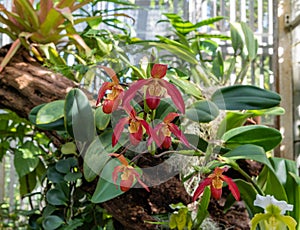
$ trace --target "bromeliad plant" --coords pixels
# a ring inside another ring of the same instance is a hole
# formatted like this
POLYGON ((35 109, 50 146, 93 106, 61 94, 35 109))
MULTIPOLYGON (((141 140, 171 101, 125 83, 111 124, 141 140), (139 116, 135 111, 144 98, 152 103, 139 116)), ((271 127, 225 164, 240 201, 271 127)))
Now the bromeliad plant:
MULTIPOLYGON (((55 62, 56 65, 66 65, 64 59, 60 58, 57 47, 61 42, 70 42, 74 45, 87 56, 91 55, 91 51, 90 49, 76 31, 74 26, 83 21, 73 19, 72 13, 90 2, 92 0, 89 0, 78 2, 74 0, 70 1, 60 0, 62 1, 55 2, 51 0, 41 0, 38 5, 34 1, 26 0, 14 0, 12 3, 12 10, 10 11, 0 4, 0 10, 3 14, 0 15, 0 22, 7 26, 4 28, 0 28, 1 32, 7 34, 14 42, 0 65, 0 73, 20 47, 23 46, 35 56, 40 62, 45 62, 45 59, 55 62), (66 38, 70 40, 61 41, 63 38, 66 38)), ((71 77, 70 73, 64 72, 66 76, 71 77)))

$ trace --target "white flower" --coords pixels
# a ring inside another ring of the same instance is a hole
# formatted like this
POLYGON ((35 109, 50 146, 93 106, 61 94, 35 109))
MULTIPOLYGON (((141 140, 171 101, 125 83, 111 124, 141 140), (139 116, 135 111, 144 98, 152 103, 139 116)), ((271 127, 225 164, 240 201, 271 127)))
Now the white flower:
POLYGON ((274 196, 266 195, 267 196, 262 196, 258 194, 257 193, 254 203, 255 206, 258 206, 265 209, 265 213, 266 212, 266 208, 271 205, 277 206, 281 211, 280 212, 281 215, 284 215, 286 211, 292 211, 293 209, 293 205, 288 204, 286 201, 279 201, 274 198, 274 196))

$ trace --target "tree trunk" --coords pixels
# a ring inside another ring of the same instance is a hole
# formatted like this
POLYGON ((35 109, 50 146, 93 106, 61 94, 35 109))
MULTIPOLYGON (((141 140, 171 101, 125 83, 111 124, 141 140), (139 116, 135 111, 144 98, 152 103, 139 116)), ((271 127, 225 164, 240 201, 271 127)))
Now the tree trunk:
MULTIPOLYGON (((60 99, 64 99, 68 91, 79 86, 74 82, 66 78, 60 74, 54 72, 44 67, 36 60, 29 55, 26 50, 20 50, 13 58, 0 74, 0 108, 11 110, 23 118, 27 118, 32 108, 38 105, 60 99)), ((190 198, 179 179, 174 177, 168 181, 157 186, 150 188, 150 193, 142 189, 133 189, 119 197, 104 203, 103 205, 113 216, 117 220, 123 225, 122 229, 156 229, 156 225, 147 223, 144 221, 155 221, 151 215, 169 211, 169 204, 174 203, 182 202, 186 204, 190 202, 190 198)), ((47 134, 52 140, 56 146, 60 146, 63 140, 54 132, 48 132, 47 134)), ((0 62, 8 51, 9 46, 0 48, 0 62)))
MULTIPOLYGON (((20 50, 13 58, 0 74, 0 108, 8 109, 17 113, 20 117, 27 118, 29 113, 32 108, 43 103, 50 102, 54 100, 63 99, 69 90, 77 86, 77 84, 57 73, 55 73, 44 67, 33 58, 24 50, 20 50)), ((3 57, 7 52, 9 48, 7 45, 0 50, 0 61, 2 61, 3 57)))

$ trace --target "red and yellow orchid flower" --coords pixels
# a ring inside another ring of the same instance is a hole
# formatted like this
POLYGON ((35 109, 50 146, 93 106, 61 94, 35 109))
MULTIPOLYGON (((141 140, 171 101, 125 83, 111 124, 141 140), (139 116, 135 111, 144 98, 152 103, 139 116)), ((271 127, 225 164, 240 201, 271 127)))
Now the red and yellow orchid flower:
POLYGON ((148 187, 145 183, 143 183, 140 177, 140 175, 136 170, 135 168, 128 164, 127 160, 126 159, 123 155, 114 153, 109 155, 118 158, 121 163, 122 164, 114 168, 114 170, 112 174, 112 178, 113 182, 117 185, 117 181, 119 176, 119 174, 121 174, 120 179, 121 177, 120 183, 120 187, 121 191, 125 192, 129 190, 133 185, 136 179, 142 187, 144 187, 149 193, 150 191, 148 187))
MULTIPOLYGON (((163 122, 159 124, 155 127, 153 131, 157 136, 157 141, 154 140, 159 147, 165 149, 169 149, 171 146, 171 136, 172 132, 182 143, 189 147, 190 146, 188 141, 176 124, 170 123, 177 117, 181 115, 177 113, 171 112, 164 118, 163 122)), ((148 140, 151 142, 154 139, 152 138, 148 140)))
POLYGON ((115 72, 110 68, 103 66, 100 67, 105 70, 105 72, 109 75, 112 80, 112 82, 104 82, 99 90, 96 105, 97 106, 100 104, 107 91, 110 90, 111 92, 106 95, 106 97, 102 103, 102 108, 103 112, 109 114, 116 110, 119 105, 120 105, 122 96, 124 90, 122 86, 120 84, 115 72))
POLYGON ((178 89, 172 84, 162 78, 166 75, 167 69, 167 65, 159 64, 154 64, 151 73, 151 78, 147 79, 141 79, 131 85, 129 89, 126 92, 124 96, 124 104, 128 104, 133 98, 136 94, 136 92, 143 88, 145 85, 146 89, 146 102, 149 108, 153 110, 157 108, 160 102, 161 98, 168 94, 180 112, 185 113, 185 107, 183 99, 178 89))
POLYGON ((228 170, 227 166, 223 168, 218 167, 217 166, 212 174, 211 174, 200 183, 195 192, 193 196, 193 201, 197 200, 197 199, 203 192, 206 186, 210 186, 211 193, 214 198, 216 199, 220 199, 222 194, 223 181, 227 183, 229 187, 229 189, 236 200, 240 200, 240 193, 237 186, 233 181, 232 179, 222 174, 228 170))
MULTIPOLYGON (((152 133, 151 128, 149 125, 145 120, 140 117, 137 116, 136 112, 130 105, 126 105, 125 107, 124 105, 124 110, 126 111, 129 116, 127 117, 121 118, 115 127, 112 138, 112 146, 116 145, 120 137, 125 126, 126 125, 128 124, 129 137, 131 145, 138 145, 141 141, 143 137, 144 131, 145 130, 148 135, 151 136, 153 135, 153 131, 152 133)), ((156 140, 158 139, 154 137, 155 141, 156 140)))

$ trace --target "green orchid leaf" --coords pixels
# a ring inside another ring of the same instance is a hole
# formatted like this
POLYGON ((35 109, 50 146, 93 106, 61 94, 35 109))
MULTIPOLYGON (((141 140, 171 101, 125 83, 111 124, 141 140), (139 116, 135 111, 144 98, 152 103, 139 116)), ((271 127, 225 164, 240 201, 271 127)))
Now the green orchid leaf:
POLYGON ((86 96, 81 90, 77 89, 72 89, 67 95, 66 97, 64 111, 65 127, 69 134, 77 140, 81 141, 92 142, 95 136, 95 125, 94 114, 92 109, 86 96))
POLYGON ((221 79, 223 77, 224 73, 224 63, 222 55, 220 51, 218 51, 217 54, 212 63, 212 73, 219 79, 221 79))
POLYGON ((280 182, 274 171, 273 167, 269 168, 270 167, 264 167, 257 179, 257 183, 259 187, 261 187, 264 193, 267 194, 273 195, 277 200, 282 200, 288 202, 287 192, 289 192, 284 189, 284 187, 280 182))
POLYGON ((64 222, 60 217, 54 215, 50 215, 46 217, 45 217, 42 222, 42 225, 45 230, 54 230, 59 228, 64 222))
POLYGON ((282 138, 281 133, 276 129, 265 126, 259 125, 250 125, 248 126, 244 126, 236 128, 234 128, 228 131, 222 136, 222 140, 223 140, 226 147, 229 148, 234 148, 241 145, 248 144, 252 144, 257 145, 263 147, 265 151, 268 151, 274 148, 281 142, 282 138))
POLYGON ((247 85, 234 85, 232 86, 224 87, 218 90, 213 94, 211 99, 220 109, 229 110, 255 110, 271 108, 271 107, 278 106, 281 100, 280 95, 274 92, 259 88, 259 87, 247 85))
POLYGON ((179 77, 172 74, 167 74, 167 78, 179 88, 186 94, 191 95, 195 98, 198 99, 202 99, 202 93, 198 86, 192 82, 188 80, 184 79, 182 79, 179 77))
POLYGON ((63 100, 58 100, 46 104, 42 107, 39 110, 37 114, 36 120, 36 124, 38 125, 43 124, 47 124, 52 123, 64 117, 64 105, 65 101, 63 100))
MULTIPOLYGON (((108 130, 103 133, 91 143, 91 144, 88 148, 84 157, 84 163, 83 167, 84 175, 85 179, 90 182, 91 181, 95 179, 100 173, 107 163, 111 158, 108 154, 115 152, 111 145, 111 140, 113 132, 112 130, 108 130)), ((118 147, 120 146, 117 143, 118 147)))
POLYGON ((106 129, 108 126, 111 120, 111 114, 107 114, 103 112, 102 107, 98 107, 95 111, 95 119, 96 127, 100 130, 102 131, 106 129))
POLYGON ((194 229, 200 229, 200 227, 205 218, 209 215, 208 208, 208 206, 210 202, 211 192, 209 188, 207 186, 204 190, 203 194, 199 203, 199 207, 198 208, 196 217, 193 225, 194 229))
POLYGON ((217 106, 212 102, 205 100, 201 100, 203 101, 198 101, 194 103, 187 109, 186 113, 186 117, 191 120, 193 121, 200 122, 209 122, 215 119, 219 114, 219 110, 217 106))
POLYGON ((168 114, 172 112, 176 112, 177 110, 177 109, 174 104, 172 100, 168 98, 163 98, 165 99, 161 99, 161 100, 158 107, 157 107, 155 115, 155 119, 158 119, 163 120, 168 114))
POLYGON ((187 52, 187 50, 180 47, 178 47, 174 45, 151 41, 147 43, 148 45, 163 49, 164 50, 166 50, 179 57, 179 58, 184 60, 192 64, 198 64, 198 60, 196 59, 194 54, 190 52, 187 52))
POLYGON ((221 138, 224 134, 226 132, 234 128, 240 127, 241 126, 246 122, 248 118, 252 117, 253 114, 249 112, 242 112, 232 111, 228 111, 226 114, 226 115, 220 124, 218 128, 217 135, 218 138, 221 138))
POLYGON ((254 117, 255 116, 272 115, 276 115, 274 116, 280 115, 284 115, 285 113, 285 112, 284 108, 280 107, 273 107, 273 108, 258 110, 249 110, 246 112, 252 113, 254 117))
POLYGON ((253 31, 251 29, 246 23, 242 22, 241 21, 241 25, 244 35, 245 39, 245 43, 247 48, 249 60, 251 61, 255 59, 257 55, 258 45, 257 41, 254 37, 253 31))
POLYGON ((193 146, 194 146, 198 149, 203 152, 206 152, 208 146, 208 142, 200 137, 199 135, 191 134, 185 134, 185 136, 190 144, 193 146))
POLYGON ((237 55, 243 51, 244 43, 242 38, 238 31, 233 24, 230 24, 230 35, 232 46, 232 47, 234 50, 235 55, 237 55))
POLYGON ((114 168, 120 165, 120 162, 116 159, 111 159, 105 166, 102 171, 98 182, 94 193, 91 199, 92 203, 101 203, 107 201, 123 194, 124 192, 121 191, 118 185, 114 184, 113 180, 112 179, 112 175, 114 168))
MULTIPOLYGON (((275 174, 279 181, 281 183, 285 190, 287 195, 288 201, 286 201, 290 204, 292 204, 296 207, 300 204, 300 179, 298 171, 297 164, 295 161, 281 158, 271 157, 270 160, 273 166, 275 174)), ((296 209, 295 207, 290 213, 290 215, 296 219, 300 219, 300 211, 297 207, 296 209)))
POLYGON ((64 118, 59 119, 53 122, 46 124, 41 124, 37 125, 36 123, 37 115, 40 109, 46 105, 47 104, 42 104, 40 105, 35 107, 30 111, 29 118, 30 122, 39 128, 45 130, 52 130, 63 131, 65 130, 64 123, 64 118))
POLYGON ((161 42, 175 46, 177 46, 184 50, 186 50, 188 52, 193 53, 193 52, 189 46, 188 45, 184 45, 178 42, 162 36, 158 35, 156 36, 161 42))
POLYGON ((266 154, 263 148, 259 146, 251 144, 246 144, 239 146, 223 155, 222 157, 230 158, 230 159, 234 160, 243 159, 247 159, 256 161, 262 163, 272 169, 272 166, 266 155, 266 154))
POLYGON ((263 210, 263 209, 254 205, 254 203, 253 203, 256 198, 256 194, 258 194, 258 193, 252 184, 241 179, 236 179, 234 181, 238 187, 239 190, 242 198, 247 208, 250 218, 251 219, 254 215, 256 213, 262 212, 263 210))
POLYGON ((101 172, 104 167, 111 158, 108 154, 116 152, 122 145, 126 140, 127 136, 125 135, 121 136, 120 140, 119 141, 116 145, 117 146, 112 147, 111 143, 113 131, 112 129, 107 129, 92 142, 88 148, 86 152, 84 157, 83 172, 85 179, 90 182, 96 178, 96 176, 100 175, 101 172))
POLYGON ((52 188, 54 189, 50 189, 46 194, 46 198, 49 204, 54 205, 65 205, 66 207, 68 199, 63 191, 57 188, 52 188))

